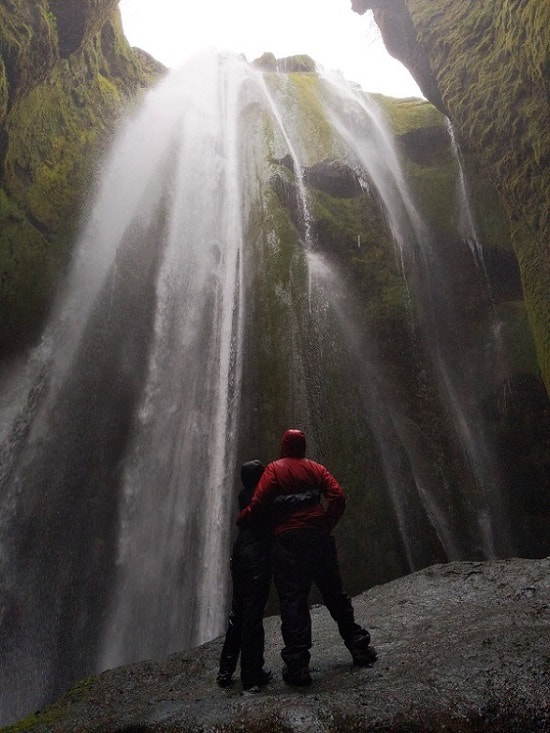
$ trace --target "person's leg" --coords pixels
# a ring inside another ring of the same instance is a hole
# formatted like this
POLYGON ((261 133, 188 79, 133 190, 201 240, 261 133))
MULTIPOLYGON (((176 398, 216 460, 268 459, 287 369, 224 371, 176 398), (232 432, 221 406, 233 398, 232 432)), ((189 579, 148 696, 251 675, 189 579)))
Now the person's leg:
POLYGON ((372 664, 376 659, 376 654, 370 645, 370 633, 355 622, 353 606, 350 597, 344 592, 339 567, 335 543, 332 536, 318 534, 317 561, 313 566, 314 572, 313 579, 320 591, 326 606, 338 626, 339 632, 355 663, 361 665, 372 664))
POLYGON ((232 558, 232 577, 233 585, 232 604, 228 619, 228 623, 224 643, 220 657, 219 670, 217 677, 218 684, 223 687, 227 686, 231 683, 233 674, 236 668, 241 648, 243 613, 242 597, 239 596, 242 589, 239 584, 239 563, 237 558, 232 558))
POLYGON ((246 588, 243 593, 241 640, 241 681, 245 689, 268 682, 272 674, 263 670, 264 660, 264 636, 263 617, 269 594, 272 573, 270 555, 251 559, 247 569, 246 588))
POLYGON ((310 657, 311 639, 311 620, 309 612, 308 599, 311 586, 311 572, 307 540, 302 531, 293 530, 280 534, 275 540, 273 557, 275 582, 279 598, 281 619, 281 629, 284 645, 281 655, 286 667, 283 676, 288 683, 309 684, 311 680, 308 669, 310 657))

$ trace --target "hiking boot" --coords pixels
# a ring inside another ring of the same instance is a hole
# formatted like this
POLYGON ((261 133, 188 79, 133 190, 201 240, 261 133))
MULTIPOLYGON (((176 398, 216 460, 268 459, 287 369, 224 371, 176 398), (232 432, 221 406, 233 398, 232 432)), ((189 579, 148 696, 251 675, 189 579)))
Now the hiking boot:
POLYGON ((354 666, 372 667, 377 659, 377 654, 375 650, 371 645, 362 650, 354 649, 349 649, 352 656, 354 666))
POLYGON ((232 672, 226 671, 219 671, 216 680, 218 685, 223 688, 228 687, 232 682, 232 672))
POLYGON ((246 678, 242 681, 243 689, 247 691, 259 691, 259 689, 267 684, 273 677, 273 673, 269 670, 262 670, 258 674, 251 678, 246 678))
POLYGON ((290 670, 286 665, 283 669, 282 674, 283 679, 288 685, 300 687, 308 686, 313 682, 308 668, 304 667, 296 670, 290 670))

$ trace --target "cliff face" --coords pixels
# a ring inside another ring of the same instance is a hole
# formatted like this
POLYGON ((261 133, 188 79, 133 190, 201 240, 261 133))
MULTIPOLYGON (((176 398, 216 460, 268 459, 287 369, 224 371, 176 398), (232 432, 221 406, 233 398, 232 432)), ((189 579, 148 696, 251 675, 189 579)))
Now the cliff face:
POLYGON ((353 9, 361 13, 372 8, 389 51, 408 67, 427 97, 450 118, 462 144, 473 152, 497 186, 510 220, 513 245, 519 263, 531 327, 535 338, 541 370, 546 386, 550 389, 550 228, 550 139, 547 132, 550 127, 550 47, 547 30, 550 23, 550 5, 536 0, 496 0, 490 4, 469 0, 458 3, 451 0, 353 0, 353 9))
POLYGON ((147 86, 162 72, 162 67, 142 52, 131 49, 123 35, 116 0, 86 0, 71 4, 63 0, 35 0, 28 2, 5 0, 0 6, 0 305, 2 315, 0 330, 0 357, 28 343, 38 331, 51 300, 55 284, 64 265, 79 222, 75 212, 79 210, 94 168, 117 118, 142 87, 147 86))

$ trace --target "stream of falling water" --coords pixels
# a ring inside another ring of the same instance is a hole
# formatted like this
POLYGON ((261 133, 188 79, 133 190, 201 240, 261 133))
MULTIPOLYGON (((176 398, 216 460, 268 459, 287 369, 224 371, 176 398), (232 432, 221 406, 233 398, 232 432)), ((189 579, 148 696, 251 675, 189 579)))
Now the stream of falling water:
POLYGON ((249 75, 248 66, 235 58, 222 64, 215 58, 206 74, 204 60, 192 75, 202 92, 185 84, 188 95, 180 101, 179 123, 174 135, 175 163, 164 257, 158 276, 153 342, 149 355, 147 380, 124 473, 124 499, 121 508, 118 573, 100 665, 109 667, 129 657, 157 656, 210 639, 220 631, 225 612, 224 589, 227 585, 227 550, 230 532, 226 508, 233 483, 241 356, 242 287, 241 280, 243 187, 238 183, 244 177, 238 125, 242 83, 249 75))
MULTIPOLYGON (((448 299, 454 300, 458 295, 448 276, 445 265, 433 245, 433 237, 409 194, 392 137, 378 107, 336 75, 326 75, 331 91, 326 100, 326 108, 333 125, 355 154, 363 169, 368 171, 383 201, 411 296, 420 307, 423 335, 438 377, 438 387, 441 399, 451 419, 477 489, 469 498, 471 505, 468 518, 477 525, 480 547, 484 555, 491 558, 511 554, 512 545, 498 469, 486 440, 481 418, 469 397, 475 390, 473 382, 467 380, 476 378, 469 365, 460 361, 460 349, 456 350, 454 360, 443 354, 442 346, 449 337, 449 324, 440 306, 448 299), (372 120, 372 131, 368 139, 356 132, 360 126, 352 127, 348 122, 354 106, 372 120)), ((427 490, 425 478, 416 477, 417 488, 449 557, 458 558, 461 553, 447 519, 449 506, 456 500, 445 493, 445 483, 427 490)), ((458 162, 457 203, 460 236, 470 247, 478 265, 482 289, 488 287, 482 252, 467 193, 463 169, 453 135, 452 146, 458 162)), ((420 465, 413 457, 419 450, 418 440, 411 440, 403 432, 401 438, 404 446, 410 445, 411 466, 420 465)))

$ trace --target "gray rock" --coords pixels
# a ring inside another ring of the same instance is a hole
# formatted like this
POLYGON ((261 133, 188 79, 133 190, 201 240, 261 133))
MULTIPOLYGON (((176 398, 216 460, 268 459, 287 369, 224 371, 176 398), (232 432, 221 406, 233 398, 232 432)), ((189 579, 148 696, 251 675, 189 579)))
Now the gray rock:
POLYGON ((325 608, 317 605, 312 610, 314 644, 311 661, 313 684, 308 689, 289 689, 281 680, 279 617, 266 618, 266 664, 275 671, 274 680, 259 693, 243 693, 238 680, 230 688, 219 689, 215 683, 221 638, 158 662, 143 662, 103 673, 84 681, 52 707, 28 719, 25 730, 43 733, 173 733, 187 731, 207 733, 245 731, 315 733, 366 731, 412 733, 494 731, 501 733, 550 732, 550 558, 535 560, 515 559, 487 562, 456 562, 434 566, 370 590, 353 599, 357 620, 370 629, 380 658, 373 668, 355 668, 325 608))

